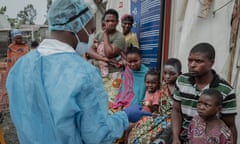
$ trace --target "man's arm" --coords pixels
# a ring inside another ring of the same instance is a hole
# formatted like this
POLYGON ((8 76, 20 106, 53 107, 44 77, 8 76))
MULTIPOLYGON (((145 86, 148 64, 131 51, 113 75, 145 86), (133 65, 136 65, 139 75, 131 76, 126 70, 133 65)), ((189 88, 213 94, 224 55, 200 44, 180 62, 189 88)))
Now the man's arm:
POLYGON ((230 129, 233 135, 233 144, 237 144, 237 130, 235 122, 235 115, 222 115, 222 119, 225 123, 230 129))
POLYGON ((109 38, 109 34, 106 32, 104 32, 104 52, 106 56, 106 57, 111 58, 117 55, 118 54, 120 54, 121 50, 120 49, 113 46, 110 42, 109 38))
POLYGON ((180 139, 179 141, 180 130, 181 132, 182 119, 181 104, 181 103, 175 100, 174 99, 172 112, 171 114, 172 124, 172 128, 173 140, 172 144, 181 144, 180 139))
POLYGON ((107 57, 101 56, 103 55, 98 54, 96 50, 97 48, 95 44, 93 44, 89 49, 87 53, 88 56, 93 59, 98 60, 104 61, 107 62, 109 61, 107 57))

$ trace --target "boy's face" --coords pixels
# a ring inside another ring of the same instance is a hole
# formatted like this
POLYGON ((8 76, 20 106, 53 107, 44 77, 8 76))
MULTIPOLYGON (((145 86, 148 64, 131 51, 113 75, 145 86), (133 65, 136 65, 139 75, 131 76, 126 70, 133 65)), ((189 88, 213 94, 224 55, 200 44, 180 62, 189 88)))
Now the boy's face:
POLYGON ((159 90, 159 81, 158 76, 154 75, 148 74, 145 79, 145 83, 146 89, 149 93, 154 93, 158 88, 159 90))
POLYGON ((199 75, 199 77, 203 76, 209 72, 209 70, 210 72, 214 63, 214 60, 210 60, 206 55, 205 53, 197 52, 193 53, 190 53, 189 57, 188 58, 188 67, 190 75, 198 77, 199 75))
POLYGON ((132 22, 128 21, 124 21, 123 20, 122 25, 123 34, 128 34, 131 30, 132 26, 132 22))
POLYGON ((114 15, 110 14, 107 14, 104 19, 104 23, 105 25, 104 29, 108 32, 110 32, 116 29, 117 23, 118 25, 118 20, 117 19, 114 15))
POLYGON ((135 53, 130 53, 132 54, 127 54, 126 58, 128 63, 129 68, 135 71, 139 71, 141 67, 141 58, 139 54, 135 53))
POLYGON ((197 106, 197 111, 199 115, 200 116, 204 119, 213 118, 211 117, 216 116, 217 113, 220 112, 221 108, 221 106, 216 105, 216 100, 214 98, 207 95, 201 95, 198 101, 197 106))
POLYGON ((175 67, 171 65, 165 65, 163 71, 163 79, 166 83, 167 84, 175 84, 177 78, 179 74, 179 73, 175 67))

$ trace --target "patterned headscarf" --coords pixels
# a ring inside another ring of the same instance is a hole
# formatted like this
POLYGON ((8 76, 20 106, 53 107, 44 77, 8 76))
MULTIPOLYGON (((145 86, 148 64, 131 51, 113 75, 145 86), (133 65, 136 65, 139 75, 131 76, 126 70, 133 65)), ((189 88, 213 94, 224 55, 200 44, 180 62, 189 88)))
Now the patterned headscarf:
POLYGON ((22 36, 22 32, 18 29, 15 29, 11 31, 11 35, 13 39, 14 38, 17 36, 22 36))

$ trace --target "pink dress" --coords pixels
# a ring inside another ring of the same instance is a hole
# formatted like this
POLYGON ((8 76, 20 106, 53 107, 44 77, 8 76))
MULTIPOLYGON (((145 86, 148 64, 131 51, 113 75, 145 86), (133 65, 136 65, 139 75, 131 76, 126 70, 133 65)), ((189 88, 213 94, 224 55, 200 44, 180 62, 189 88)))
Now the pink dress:
POLYGON ((211 129, 207 134, 206 131, 206 123, 201 117, 197 115, 192 120, 189 126, 188 132, 188 136, 189 142, 191 144, 233 144, 233 138, 230 130, 222 120, 222 125, 218 125, 213 129, 211 129))
POLYGON ((143 104, 144 104, 143 109, 145 111, 151 112, 150 108, 148 107, 154 105, 159 105, 160 95, 160 93, 161 95, 160 90, 155 91, 157 92, 151 93, 150 94, 147 90, 146 92, 143 104))
MULTIPOLYGON (((99 66, 101 73, 102 77, 106 77, 109 73, 109 67, 108 63, 103 61, 99 61, 99 66)), ((104 49, 104 42, 100 42, 97 46, 97 53, 103 56, 105 56, 104 49)))

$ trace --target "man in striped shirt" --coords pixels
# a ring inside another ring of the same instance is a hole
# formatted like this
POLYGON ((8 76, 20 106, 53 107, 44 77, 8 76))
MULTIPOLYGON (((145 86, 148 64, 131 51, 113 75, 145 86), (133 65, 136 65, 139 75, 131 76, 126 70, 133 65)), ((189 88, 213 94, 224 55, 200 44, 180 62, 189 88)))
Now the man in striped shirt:
POLYGON ((215 52, 214 47, 207 43, 201 43, 194 46, 191 50, 188 59, 188 65, 189 73, 184 74, 178 77, 176 84, 176 89, 173 96, 174 100, 172 115, 173 142, 173 144, 179 144, 187 142, 187 132, 188 126, 193 116, 197 115, 196 106, 200 95, 203 90, 209 88, 214 88, 221 92, 223 96, 224 101, 223 102, 223 107, 221 112, 219 116, 222 117, 221 118, 231 130, 233 135, 234 140, 234 144, 236 144, 237 140, 237 131, 235 123, 235 117, 237 113, 236 95, 232 87, 224 80, 219 77, 216 72, 212 68, 215 60, 215 52))

